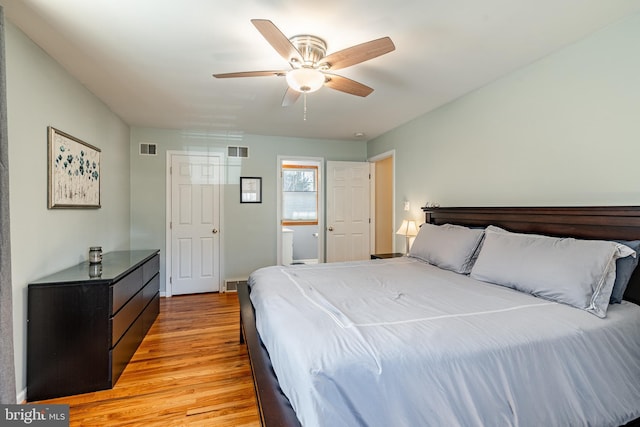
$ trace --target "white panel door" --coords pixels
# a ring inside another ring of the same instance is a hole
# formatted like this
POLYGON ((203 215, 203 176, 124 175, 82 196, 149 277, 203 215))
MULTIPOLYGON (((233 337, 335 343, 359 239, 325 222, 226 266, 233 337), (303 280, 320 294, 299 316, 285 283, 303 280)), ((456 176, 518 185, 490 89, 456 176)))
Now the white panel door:
POLYGON ((195 155, 173 155, 171 159, 171 235, 171 278, 172 294, 186 294, 208 292, 218 292, 220 285, 220 231, 220 158, 195 155))
POLYGON ((369 213, 370 192, 369 187, 369 164, 365 162, 338 162, 328 161, 327 168, 327 262, 349 261, 370 259, 369 238, 370 240, 369 213))

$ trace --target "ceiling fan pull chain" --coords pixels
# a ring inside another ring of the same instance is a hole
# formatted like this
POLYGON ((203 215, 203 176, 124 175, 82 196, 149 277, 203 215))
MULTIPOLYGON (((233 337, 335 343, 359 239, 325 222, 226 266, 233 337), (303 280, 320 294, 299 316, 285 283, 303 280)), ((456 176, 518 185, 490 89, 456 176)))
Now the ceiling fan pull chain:
POLYGON ((303 92, 303 99, 304 103, 303 112, 303 120, 306 121, 307 119, 307 93, 305 92, 303 92))

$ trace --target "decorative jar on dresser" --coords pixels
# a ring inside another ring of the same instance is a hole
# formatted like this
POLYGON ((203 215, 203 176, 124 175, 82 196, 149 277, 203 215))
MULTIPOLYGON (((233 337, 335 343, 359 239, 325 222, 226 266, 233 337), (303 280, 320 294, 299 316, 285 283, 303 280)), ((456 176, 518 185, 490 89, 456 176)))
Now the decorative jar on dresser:
POLYGON ((159 313, 159 250, 135 250, 110 252, 103 255, 99 269, 87 261, 32 282, 28 287, 27 339, 27 401, 34 401, 106 389, 113 387, 159 313))

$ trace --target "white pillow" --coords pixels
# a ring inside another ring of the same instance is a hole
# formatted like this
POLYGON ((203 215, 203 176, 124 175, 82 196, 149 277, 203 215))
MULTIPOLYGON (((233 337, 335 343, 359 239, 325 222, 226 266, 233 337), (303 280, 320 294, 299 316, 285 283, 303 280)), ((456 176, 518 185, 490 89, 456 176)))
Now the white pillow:
POLYGON ((445 224, 441 226, 425 223, 420 228, 412 246, 409 255, 423 260, 441 268, 464 274, 468 274, 471 270, 476 253, 483 236, 484 229, 473 229, 457 225, 445 224))
POLYGON ((486 230, 483 244, 470 276, 476 279, 501 285, 585 310, 599 317, 605 317, 615 279, 616 267, 616 259, 631 255, 635 252, 626 246, 615 242, 552 237, 529 234, 512 233, 490 225, 486 230))

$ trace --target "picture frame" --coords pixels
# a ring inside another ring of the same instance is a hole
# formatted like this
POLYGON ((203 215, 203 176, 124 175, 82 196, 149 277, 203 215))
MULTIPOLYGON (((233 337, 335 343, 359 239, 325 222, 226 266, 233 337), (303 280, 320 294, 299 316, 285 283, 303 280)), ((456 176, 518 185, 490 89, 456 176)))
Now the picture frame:
POLYGON ((240 177, 240 203, 262 203, 262 177, 240 177))
POLYGON ((100 195, 100 149, 53 127, 48 126, 48 209, 65 208, 101 208, 100 195))

